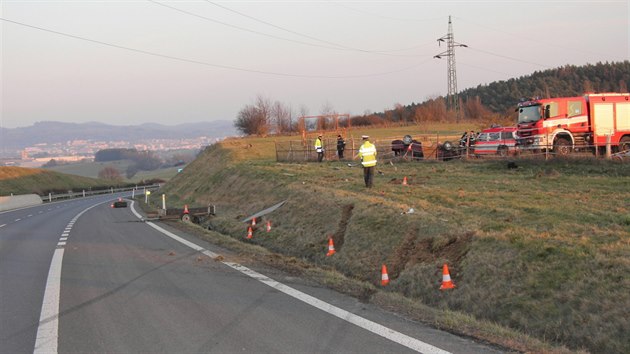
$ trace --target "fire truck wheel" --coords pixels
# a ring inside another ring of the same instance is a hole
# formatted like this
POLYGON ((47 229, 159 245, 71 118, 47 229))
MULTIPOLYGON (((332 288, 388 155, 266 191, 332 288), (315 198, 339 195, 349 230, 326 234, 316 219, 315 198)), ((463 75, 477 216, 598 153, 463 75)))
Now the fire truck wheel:
POLYGON ((564 156, 569 154, 571 151, 571 145, 570 141, 565 138, 558 138, 554 143, 553 150, 556 155, 564 156))
POLYGON ((624 152, 622 151, 630 150, 630 138, 629 136, 625 136, 621 138, 619 145, 619 152, 624 152))

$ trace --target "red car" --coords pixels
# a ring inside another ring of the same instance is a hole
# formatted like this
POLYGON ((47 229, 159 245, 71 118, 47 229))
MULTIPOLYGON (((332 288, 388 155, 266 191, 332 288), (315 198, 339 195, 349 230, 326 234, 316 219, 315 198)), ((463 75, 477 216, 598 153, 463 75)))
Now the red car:
POLYGON ((477 156, 485 156, 492 155, 507 156, 516 153, 516 135, 517 127, 493 127, 484 130, 476 137, 474 148, 474 154, 477 156))

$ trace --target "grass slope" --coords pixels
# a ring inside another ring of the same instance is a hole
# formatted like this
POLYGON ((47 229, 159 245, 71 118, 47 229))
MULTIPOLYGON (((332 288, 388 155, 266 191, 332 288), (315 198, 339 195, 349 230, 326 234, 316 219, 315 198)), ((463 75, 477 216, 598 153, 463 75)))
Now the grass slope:
POLYGON ((105 187, 109 186, 108 182, 100 180, 54 172, 42 169, 38 169, 15 167, 0 167, 0 195, 4 196, 13 194, 17 195, 22 194, 45 194, 51 191, 64 193, 70 190, 80 191, 82 189, 105 187))
MULTIPOLYGON (((503 161, 465 161, 380 164, 373 190, 364 190, 361 168, 350 168, 339 162, 296 164, 276 163, 273 158, 273 139, 251 139, 227 140, 208 149, 163 188, 171 204, 217 204, 219 215, 212 220, 212 228, 236 239, 263 247, 373 285, 372 289, 379 287, 381 263, 388 265, 391 282, 386 292, 403 295, 410 301, 509 327, 530 335, 577 350, 612 353, 630 352, 630 290, 630 165, 592 160, 517 160, 518 169, 507 169, 503 161), (286 198, 287 204, 267 217, 273 224, 273 232, 256 231, 252 241, 245 240, 247 226, 241 219, 286 198), (439 290, 443 263, 448 263, 456 289, 445 293, 439 290), (332 235, 338 254, 326 258, 327 240, 332 235), (406 175, 409 186, 400 185, 406 175)), ((468 323, 443 324, 439 326, 457 330, 468 323)), ((364 131, 373 135, 391 136, 396 133, 384 131, 364 131)), ((377 301, 368 288, 365 298, 377 301)))

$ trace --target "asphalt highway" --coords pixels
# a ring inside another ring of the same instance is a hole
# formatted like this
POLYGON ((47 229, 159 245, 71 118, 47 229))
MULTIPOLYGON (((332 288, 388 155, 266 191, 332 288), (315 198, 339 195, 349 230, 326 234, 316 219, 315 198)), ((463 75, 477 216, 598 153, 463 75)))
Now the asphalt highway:
POLYGON ((436 353, 497 353, 501 350, 430 328, 272 269, 250 269, 230 260, 229 252, 177 231, 162 223, 142 222, 131 208, 110 208, 113 195, 44 205, 0 214, 0 353, 60 352, 173 353, 395 353, 415 352, 436 353), (215 260, 217 254, 225 255, 224 260, 215 260))

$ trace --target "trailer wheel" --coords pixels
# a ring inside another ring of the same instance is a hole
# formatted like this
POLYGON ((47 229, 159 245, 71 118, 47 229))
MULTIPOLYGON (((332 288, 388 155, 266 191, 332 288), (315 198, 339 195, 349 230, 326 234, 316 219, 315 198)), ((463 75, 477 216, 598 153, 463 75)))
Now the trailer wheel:
POLYGON ((191 219, 189 214, 184 214, 181 216, 181 220, 184 222, 191 222, 191 219))
POLYGON ((497 154, 502 157, 504 157, 508 156, 508 147, 504 145, 500 146, 499 146, 497 150, 497 154))
POLYGON ((630 136, 625 136, 621 138, 618 149, 619 149, 619 152, 624 152, 622 151, 630 150, 630 136))
POLYGON ((571 142, 565 138, 559 138, 554 142, 553 151, 554 153, 559 156, 565 156, 569 154, 572 150, 571 146, 571 142))

